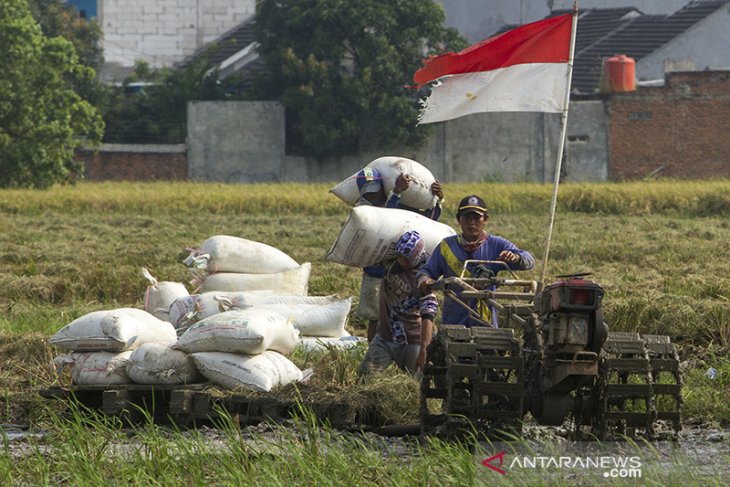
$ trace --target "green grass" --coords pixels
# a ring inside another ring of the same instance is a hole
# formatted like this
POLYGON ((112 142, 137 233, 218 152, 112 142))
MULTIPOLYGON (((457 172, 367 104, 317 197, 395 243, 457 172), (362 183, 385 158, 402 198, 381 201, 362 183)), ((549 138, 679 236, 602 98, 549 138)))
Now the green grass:
MULTIPOLYGON (((0 190, 0 283, 0 377, 5 385, 0 404, 6 411, 2 418, 11 422, 21 408, 23 421, 37 409, 25 392, 28 385, 46 385, 54 381, 47 358, 52 352, 44 340, 73 319, 93 310, 126 306, 141 307, 147 283, 139 270, 146 266, 157 279, 188 283, 191 276, 182 262, 189 248, 216 234, 234 235, 274 245, 300 262, 312 262, 309 294, 351 296, 357 301, 361 270, 323 261, 350 209, 327 191, 333 184, 100 183, 86 183, 44 191, 0 190)), ((730 347, 730 191, 730 181, 659 181, 638 183, 562 184, 547 276, 587 271, 606 288, 604 318, 612 330, 667 334, 688 353, 708 359, 712 352, 719 358, 730 347)), ((445 184, 446 200, 442 221, 455 227, 454 207, 464 194, 483 194, 490 208, 489 230, 542 257, 552 188, 549 184, 445 184)), ((381 412, 396 421, 398 411, 414 411, 411 381, 397 373, 369 389, 359 386, 353 377, 358 357, 342 360, 295 357, 299 365, 316 368, 315 384, 318 389, 345 388, 359 400, 381 402, 381 412), (387 401, 394 388, 406 390, 397 401, 387 401)), ((714 395, 704 388, 700 372, 691 367, 686 371, 686 414, 729 422, 729 392, 720 388, 714 395)), ((348 330, 364 336, 364 324, 351 315, 348 330)), ((541 270, 540 265, 521 276, 537 279, 541 270)))
MULTIPOLYGON (((146 266, 157 279, 188 283, 190 276, 181 262, 187 250, 215 233, 235 235, 267 243, 283 250, 300 262, 313 262, 309 293, 358 296, 359 270, 322 261, 348 213, 348 207, 326 191, 331 185, 238 185, 175 183, 117 184, 105 183, 38 191, 0 190, 0 277, 4 286, 0 299, 0 334, 39 332, 50 334, 72 319, 91 310, 121 306, 140 306, 147 283, 139 269, 146 266)), ((730 338, 730 260, 723 258, 730 253, 730 225, 726 218, 730 204, 730 182, 701 183, 673 182, 563 185, 551 250, 547 276, 589 270, 606 289, 605 316, 612 329, 668 334, 685 343, 727 345, 730 338)), ((479 185, 446 185, 447 200, 442 221, 454 226, 453 207, 459 196, 473 191, 486 196, 491 209, 490 232, 508 237, 540 258, 543 252, 550 193, 548 185, 487 183, 479 185)), ((524 277, 539 278, 539 266, 524 277)))
POLYGON ((25 453, 21 454, 6 437, 0 437, 0 481, 5 485, 247 485, 286 486, 290 485, 361 486, 389 485, 400 486, 425 485, 606 485, 605 468, 526 467, 525 458, 543 457, 556 460, 607 456, 608 460, 632 457, 639 461, 640 478, 612 479, 611 485, 723 485, 728 471, 695 464, 696 459, 682 451, 634 442, 561 444, 552 438, 538 444, 519 439, 493 444, 466 440, 462 442, 445 442, 434 438, 391 440, 363 434, 343 434, 318 425, 311 411, 302 406, 298 419, 285 426, 272 425, 269 430, 241 429, 233 419, 223 414, 214 431, 163 429, 149 419, 131 430, 122 430, 114 420, 90 412, 73 409, 65 416, 55 416, 44 435, 30 438, 22 443, 25 453), (501 451, 505 452, 502 476, 483 466, 482 461, 501 451))

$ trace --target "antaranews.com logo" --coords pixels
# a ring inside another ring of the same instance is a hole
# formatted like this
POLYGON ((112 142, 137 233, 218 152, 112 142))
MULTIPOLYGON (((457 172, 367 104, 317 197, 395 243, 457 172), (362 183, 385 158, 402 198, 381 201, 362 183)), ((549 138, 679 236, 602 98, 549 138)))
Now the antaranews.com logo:
POLYGON ((642 460, 637 456, 606 455, 586 456, 516 456, 510 460, 505 458, 507 454, 502 451, 482 461, 482 465, 501 475, 505 475, 507 470, 520 469, 545 469, 550 468, 580 470, 595 470, 606 478, 641 478, 642 460))

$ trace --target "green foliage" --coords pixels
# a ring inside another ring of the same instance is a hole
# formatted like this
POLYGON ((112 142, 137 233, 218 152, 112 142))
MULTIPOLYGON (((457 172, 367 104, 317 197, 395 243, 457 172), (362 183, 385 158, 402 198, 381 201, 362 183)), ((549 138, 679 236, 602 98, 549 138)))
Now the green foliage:
POLYGON ((81 18, 75 7, 69 5, 63 0, 28 0, 32 15, 40 25, 44 35, 51 38, 60 36, 68 40, 73 44, 78 56, 80 63, 98 71, 103 66, 103 49, 100 42, 102 35, 100 25, 94 20, 88 20, 81 18))
POLYGON ((27 187, 44 188, 59 182, 65 182, 80 172, 81 167, 74 159, 74 149, 84 144, 94 144, 100 140, 103 129, 103 122, 92 105, 78 95, 74 90, 75 84, 87 82, 95 77, 93 69, 80 64, 73 45, 62 37, 46 38, 31 16, 27 3, 22 0, 0 0, 0 51, 4 52, 0 59, 0 142, 0 187, 27 187))
MULTIPOLYGON (((88 20, 80 17, 78 9, 62 0, 29 0, 28 4, 34 18, 39 24, 44 35, 49 38, 62 37, 72 43, 78 56, 79 63, 94 70, 98 74, 104 63, 101 28, 95 19, 88 20)), ((96 107, 98 111, 103 112, 107 102, 109 90, 95 75, 90 77, 78 77, 68 79, 74 90, 81 97, 96 107)))
POLYGON ((173 143, 184 143, 187 130, 187 102, 193 101, 229 99, 236 94, 231 92, 229 82, 219 80, 216 70, 211 68, 206 56, 202 56, 181 68, 151 69, 145 62, 138 63, 132 76, 126 79, 121 87, 116 88, 110 95, 105 113, 106 128, 104 142, 173 143), (135 82, 145 82, 141 88, 131 90, 135 82))
POLYGON ((379 148, 417 144, 426 136, 425 128, 415 126, 418 110, 419 92, 408 87, 423 58, 441 49, 460 49, 464 44, 454 30, 443 28, 444 13, 440 6, 429 0, 264 0, 259 3, 256 21, 259 52, 267 66, 255 84, 258 98, 279 100, 287 108, 288 140, 292 151, 317 156, 351 153, 360 149, 379 148))

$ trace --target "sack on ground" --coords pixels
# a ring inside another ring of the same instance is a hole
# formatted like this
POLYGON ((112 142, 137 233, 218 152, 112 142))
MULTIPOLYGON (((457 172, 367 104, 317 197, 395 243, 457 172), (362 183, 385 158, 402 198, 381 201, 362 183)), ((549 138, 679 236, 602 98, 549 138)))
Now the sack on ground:
POLYGON ((145 292, 144 297, 144 310, 156 317, 164 321, 169 321, 169 309, 171 305, 175 300, 190 295, 184 284, 177 282, 172 282, 168 281, 158 282, 146 268, 142 268, 142 274, 150 283, 145 292))
POLYGON ((297 366, 284 356, 274 351, 266 351, 260 354, 252 356, 217 352, 204 352, 191 354, 201 374, 211 381, 227 389, 244 388, 267 393, 276 387, 302 380, 304 374, 297 366))
POLYGON ((212 273, 217 272, 226 272, 260 274, 278 273, 297 268, 299 264, 285 253, 278 249, 263 243, 232 236, 218 235, 207 239, 197 248, 191 250, 191 254, 183 261, 186 265, 212 273))
POLYGON ((275 350, 284 354, 290 353, 295 347, 298 341, 299 333, 287 319, 281 315, 271 311, 251 308, 244 310, 236 310, 219 313, 204 319, 191 326, 179 338, 174 347, 189 353, 202 352, 225 352, 247 354, 256 354, 261 353, 265 350, 275 350))
POLYGON ((127 384, 132 382, 126 372, 126 368, 132 351, 117 352, 75 352, 68 355, 61 355, 54 358, 53 362, 59 372, 64 368, 68 366, 74 384, 81 385, 104 385, 127 384))
POLYGON ((269 274, 253 274, 221 272, 208 275, 203 280, 200 293, 216 291, 225 292, 233 292, 265 290, 270 290, 276 294, 289 294, 306 295, 308 290, 308 282, 311 270, 311 263, 305 263, 298 267, 284 272, 269 274))
POLYGON ((131 353, 126 368, 127 374, 132 381, 139 384, 187 384, 201 382, 202 377, 199 373, 191 356, 183 351, 172 348, 173 343, 164 344, 158 343, 147 343, 138 348, 131 353))
MULTIPOLYGON (((383 178, 383 187, 387 196, 394 188, 397 177, 402 173, 408 174, 412 178, 409 187, 401 193, 401 203, 414 208, 422 209, 431 208, 436 204, 437 200, 431 191, 431 186, 436 181, 431 171, 421 164, 410 159, 396 156, 386 156, 375 159, 366 165, 378 170, 383 178)), ((348 204, 354 205, 360 196, 355 173, 335 186, 330 191, 348 204)))
POLYGON ((362 337, 352 336, 343 336, 338 338, 322 336, 301 336, 299 345, 304 351, 311 352, 319 352, 331 349, 343 350, 353 348, 361 344, 367 344, 367 339, 362 337))
POLYGON ((237 292, 229 293, 215 291, 178 299, 170 307, 170 321, 175 327, 179 336, 188 328, 200 320, 221 312, 252 307, 258 307, 279 312, 290 319, 295 327, 301 330, 308 327, 312 324, 318 328, 324 328, 330 336, 342 336, 338 332, 339 328, 344 328, 349 310, 349 304, 336 296, 307 296, 286 294, 279 295, 269 292, 237 292), (318 307, 322 308, 320 312, 312 311, 306 313, 302 320, 296 319, 298 311, 313 309, 318 307))
POLYGON ((253 307, 260 309, 264 309, 276 312, 287 318, 302 335, 340 337, 347 334, 345 327, 351 306, 351 297, 335 302, 321 305, 313 304, 258 304, 253 307))
POLYGON ((442 239, 456 233, 450 226, 435 221, 411 211, 399 209, 383 208, 368 206, 360 206, 354 208, 336 240, 324 258, 328 261, 358 267, 367 267, 381 262, 386 259, 394 256, 394 244, 403 233, 410 230, 417 230, 421 235, 425 243, 426 251, 431 254, 442 239))
POLYGON ((144 310, 132 308, 120 308, 113 310, 97 311, 89 313, 78 318, 65 326, 50 338, 49 342, 63 350, 74 351, 108 351, 117 352, 127 350, 132 350, 146 343, 157 342, 167 343, 175 340, 177 336, 175 329, 171 323, 160 320, 144 310))

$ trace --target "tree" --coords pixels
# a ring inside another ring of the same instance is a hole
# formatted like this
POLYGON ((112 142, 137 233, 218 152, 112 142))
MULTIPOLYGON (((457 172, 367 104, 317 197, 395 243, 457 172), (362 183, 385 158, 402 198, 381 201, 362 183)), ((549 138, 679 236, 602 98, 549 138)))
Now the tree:
POLYGON ((43 188, 59 182, 68 182, 73 175, 81 173, 82 165, 74 160, 74 150, 84 144, 99 143, 103 130, 103 122, 93 106, 77 94, 73 87, 88 82, 96 76, 94 70, 81 64, 72 44, 62 37, 49 38, 44 36, 39 26, 33 19, 26 0, 0 0, 0 113, 0 187, 28 187, 43 188))
POLYGON ((96 21, 82 18, 76 8, 62 0, 28 0, 29 7, 34 18, 39 24, 44 35, 51 38, 59 36, 63 37, 72 43, 78 55, 80 63, 98 71, 103 66, 103 49, 100 42, 101 38, 101 29, 96 21))
MULTIPOLYGON (((76 7, 63 0, 28 0, 28 5, 34 18, 39 24, 43 35, 50 38, 63 37, 72 43, 78 56, 79 62, 83 65, 94 69, 97 73, 102 69, 104 61, 101 42, 102 34, 100 26, 94 19, 88 20, 81 17, 76 7)), ((100 111, 104 112, 111 96, 110 88, 105 85, 96 77, 88 78, 77 78, 73 87, 80 96, 88 101, 100 111)))
POLYGON ((259 53, 266 66, 256 81, 254 91, 256 98, 280 100, 287 109, 287 139, 292 151, 318 156, 351 153, 359 149, 386 149, 394 146, 415 145, 426 137, 426 129, 415 125, 419 108, 418 101, 422 94, 411 87, 413 74, 421 65, 423 57, 444 50, 460 49, 466 45, 454 30, 443 28, 444 14, 442 8, 430 0, 261 0, 258 5, 256 24, 259 53))
POLYGON ((106 142, 180 143, 185 141, 187 130, 187 102, 191 100, 219 100, 232 98, 228 91, 230 86, 225 80, 221 81, 215 68, 211 66, 207 56, 203 55, 184 66, 176 69, 171 68, 151 69, 145 62, 138 62, 132 75, 124 81, 122 88, 111 98, 112 102, 106 117, 107 123, 106 142), (144 85, 134 85, 141 81, 144 85))

